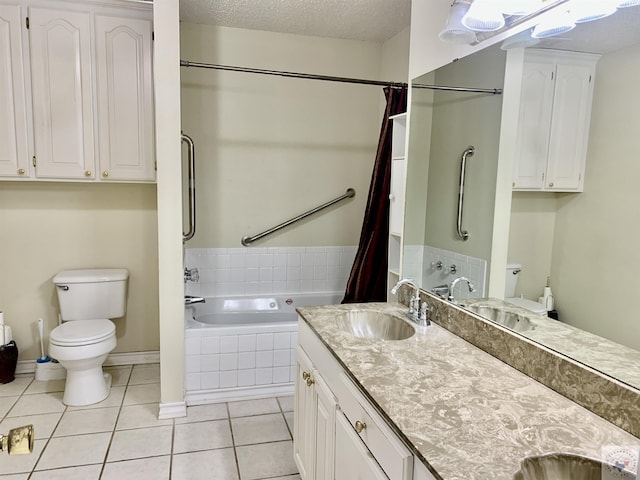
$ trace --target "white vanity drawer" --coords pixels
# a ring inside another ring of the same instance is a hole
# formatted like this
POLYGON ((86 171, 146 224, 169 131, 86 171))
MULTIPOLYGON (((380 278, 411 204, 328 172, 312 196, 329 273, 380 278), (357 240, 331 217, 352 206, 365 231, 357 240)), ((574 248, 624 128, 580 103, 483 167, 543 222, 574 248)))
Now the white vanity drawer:
POLYGON ((340 389, 338 393, 340 407, 349 421, 385 472, 391 479, 406 480, 412 480, 413 460, 413 455, 388 426, 383 418, 370 406, 369 402, 347 376, 346 374, 341 372, 339 376, 340 389))

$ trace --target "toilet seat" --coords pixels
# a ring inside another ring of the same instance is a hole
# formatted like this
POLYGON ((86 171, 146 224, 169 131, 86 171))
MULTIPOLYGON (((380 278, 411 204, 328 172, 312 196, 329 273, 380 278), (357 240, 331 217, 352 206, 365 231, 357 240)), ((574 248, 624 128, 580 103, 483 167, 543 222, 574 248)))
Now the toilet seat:
POLYGON ((114 336, 115 336, 115 324, 107 319, 99 319, 95 320, 89 320, 69 321, 53 329, 50 334, 49 340, 51 344, 64 347, 83 346, 100 343, 114 336))

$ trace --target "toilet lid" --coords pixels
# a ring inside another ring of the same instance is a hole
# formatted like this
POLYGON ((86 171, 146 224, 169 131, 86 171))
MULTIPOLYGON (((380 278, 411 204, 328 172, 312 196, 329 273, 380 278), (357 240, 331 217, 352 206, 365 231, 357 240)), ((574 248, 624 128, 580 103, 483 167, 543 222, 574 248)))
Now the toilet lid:
POLYGON ((115 325, 111 320, 105 319, 98 319, 96 320, 91 320, 69 321, 53 329, 50 334, 50 342, 60 346, 71 346, 88 345, 98 343, 106 339, 115 334, 115 325))
POLYGON ((504 300, 521 308, 540 314, 546 314, 547 312, 545 306, 538 302, 533 301, 525 298, 517 297, 513 297, 511 298, 507 298, 504 300))

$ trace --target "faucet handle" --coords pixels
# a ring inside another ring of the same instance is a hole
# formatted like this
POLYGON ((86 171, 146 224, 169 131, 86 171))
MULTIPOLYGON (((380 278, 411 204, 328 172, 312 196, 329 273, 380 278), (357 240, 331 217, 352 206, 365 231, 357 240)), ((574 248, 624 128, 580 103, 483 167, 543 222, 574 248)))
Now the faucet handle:
POLYGON ((417 312, 416 305, 416 299, 419 303, 419 298, 415 297, 417 296, 412 295, 410 298, 409 303, 409 314, 413 314, 417 312))
POLYGON ((431 311, 432 309, 426 302, 422 302, 421 307, 420 305, 418 320, 426 326, 427 326, 431 325, 428 319, 427 312, 431 311))

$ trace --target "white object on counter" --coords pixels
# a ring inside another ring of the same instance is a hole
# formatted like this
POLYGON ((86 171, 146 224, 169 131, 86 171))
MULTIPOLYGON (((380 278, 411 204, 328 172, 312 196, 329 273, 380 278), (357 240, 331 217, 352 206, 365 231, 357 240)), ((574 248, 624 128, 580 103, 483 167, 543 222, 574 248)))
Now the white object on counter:
POLYGON ((545 305, 546 310, 549 311, 553 310, 554 306, 554 302, 553 295, 551 291, 551 288, 547 286, 548 287, 544 287, 543 294, 543 305, 545 305))

